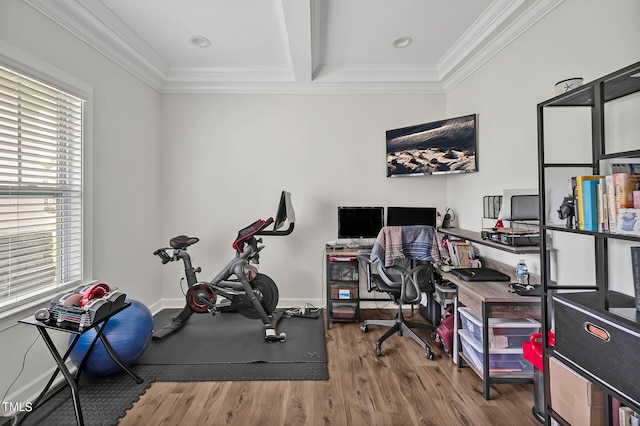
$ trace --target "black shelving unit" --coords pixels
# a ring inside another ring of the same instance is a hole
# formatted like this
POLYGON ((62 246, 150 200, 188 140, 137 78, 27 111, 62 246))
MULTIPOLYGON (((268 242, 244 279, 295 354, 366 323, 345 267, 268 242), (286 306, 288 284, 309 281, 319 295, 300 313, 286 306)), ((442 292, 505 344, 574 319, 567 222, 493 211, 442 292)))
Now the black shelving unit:
MULTIPOLYGON (((640 139, 637 139, 639 149, 612 152, 608 151, 605 139, 605 106, 610 102, 640 92, 640 62, 634 64, 541 103, 537 105, 541 244, 542 322, 545 372, 549 370, 549 358, 554 357, 569 367, 576 373, 599 386, 606 396, 604 403, 604 424, 611 424, 613 414, 611 409, 612 397, 640 413, 640 384, 629 386, 626 376, 635 374, 634 370, 620 371, 628 368, 624 362, 616 363, 611 361, 625 357, 619 352, 615 359, 607 352, 615 348, 619 351, 637 350, 632 357, 636 366, 640 347, 640 313, 635 312, 633 298, 610 290, 609 243, 619 239, 640 243, 640 236, 629 235, 612 232, 595 232, 572 229, 547 223, 548 201, 545 196, 548 183, 547 175, 553 169, 564 169, 573 176, 583 174, 577 170, 588 168, 592 175, 607 175, 607 160, 640 159, 640 139), (552 108, 586 108, 590 111, 591 127, 591 162, 547 162, 545 158, 545 113, 552 108), (577 286, 550 281, 550 254, 551 236, 555 233, 567 233, 579 235, 581 239, 590 240, 594 247, 595 285, 577 286), (595 322, 602 321, 613 331, 607 347, 592 343, 583 337, 580 327, 587 327, 591 320, 577 326, 575 335, 556 335, 556 345, 550 348, 547 333, 553 326, 571 329, 584 313, 595 322), (601 369, 577 354, 578 347, 607 367, 601 369), (621 340, 628 338, 622 348, 617 348, 621 340), (622 336, 614 336, 620 332, 622 336)), ((550 404, 550 385, 549 374, 545 373, 544 387, 545 401, 545 424, 552 419, 566 424, 553 410, 550 404)), ((629 282, 628 287, 633 294, 633 283, 629 282)), ((629 255, 629 267, 631 271, 631 261, 629 255)))

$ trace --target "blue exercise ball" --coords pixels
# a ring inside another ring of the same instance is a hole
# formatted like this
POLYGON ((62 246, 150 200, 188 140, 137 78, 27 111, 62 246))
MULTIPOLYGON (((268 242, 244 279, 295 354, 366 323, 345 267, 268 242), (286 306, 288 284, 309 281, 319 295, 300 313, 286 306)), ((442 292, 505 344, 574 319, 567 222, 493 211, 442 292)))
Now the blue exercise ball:
MULTIPOLYGON (((103 334, 121 361, 127 366, 132 365, 146 350, 152 338, 153 330, 153 318, 151 312, 144 304, 132 299, 125 299, 131 305, 109 319, 104 329, 103 334)), ((105 376, 114 374, 121 371, 121 367, 110 357, 101 340, 98 340, 83 364, 83 371, 95 376, 105 376)), ((77 367, 83 359, 96 334, 96 329, 91 329, 80 336, 69 357, 77 367)), ((70 336, 70 344, 74 336, 70 336)))

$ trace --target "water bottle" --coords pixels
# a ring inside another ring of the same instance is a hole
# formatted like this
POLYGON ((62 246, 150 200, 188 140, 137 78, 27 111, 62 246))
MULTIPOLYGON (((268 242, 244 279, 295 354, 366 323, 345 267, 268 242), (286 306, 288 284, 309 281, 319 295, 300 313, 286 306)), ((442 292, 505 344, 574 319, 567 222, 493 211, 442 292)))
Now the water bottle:
POLYGON ((527 266, 524 260, 525 259, 520 259, 520 260, 516 266, 516 280, 518 284, 527 285, 528 285, 529 281, 528 267, 527 266))

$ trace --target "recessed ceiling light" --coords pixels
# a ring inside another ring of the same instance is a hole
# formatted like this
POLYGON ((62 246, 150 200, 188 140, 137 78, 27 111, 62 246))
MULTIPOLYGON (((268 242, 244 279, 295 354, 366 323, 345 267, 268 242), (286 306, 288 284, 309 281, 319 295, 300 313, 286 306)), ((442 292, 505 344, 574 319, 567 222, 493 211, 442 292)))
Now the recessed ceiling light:
POLYGON ((211 46, 211 42, 206 38, 201 36, 194 36, 189 39, 190 43, 193 45, 197 47, 204 48, 211 46))
POLYGON ((407 36, 405 36, 394 39, 391 44, 393 48, 403 48, 407 47, 412 44, 412 38, 407 36))

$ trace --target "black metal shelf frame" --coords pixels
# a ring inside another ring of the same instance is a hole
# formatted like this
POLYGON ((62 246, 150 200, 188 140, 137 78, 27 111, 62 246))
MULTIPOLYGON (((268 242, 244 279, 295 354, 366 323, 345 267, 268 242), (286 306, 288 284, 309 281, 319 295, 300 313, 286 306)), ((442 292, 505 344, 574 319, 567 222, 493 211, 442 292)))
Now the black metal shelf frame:
MULTIPOLYGON (((544 370, 549 371, 548 358, 556 355, 549 345, 548 333, 552 325, 552 295, 558 290, 596 290, 598 294, 598 305, 605 310, 609 308, 609 285, 608 240, 640 241, 640 237, 622 234, 585 231, 546 224, 546 170, 556 168, 590 168, 595 176, 600 174, 600 164, 603 160, 640 158, 640 149, 617 152, 606 152, 604 107, 607 102, 640 92, 640 61, 627 67, 565 93, 538 104, 537 109, 538 155, 539 173, 538 177, 540 200, 540 261, 542 288, 541 294, 542 322, 542 337, 544 349, 544 370), (590 109, 591 125, 591 163, 558 163, 545 161, 544 112, 547 108, 558 108, 560 107, 585 107, 590 109), (564 232, 578 234, 592 237, 595 251, 595 273, 596 287, 580 286, 563 286, 550 282, 549 245, 549 232, 564 232)), ((640 407, 635 400, 626 399, 616 391, 614 387, 574 363, 569 363, 578 373, 602 387, 607 395, 620 399, 638 411, 640 407)), ((545 404, 544 410, 546 424, 552 419, 560 420, 550 407, 549 384, 549 376, 545 374, 544 386, 545 404)), ((609 419, 611 399, 606 397, 605 410, 609 419)))

